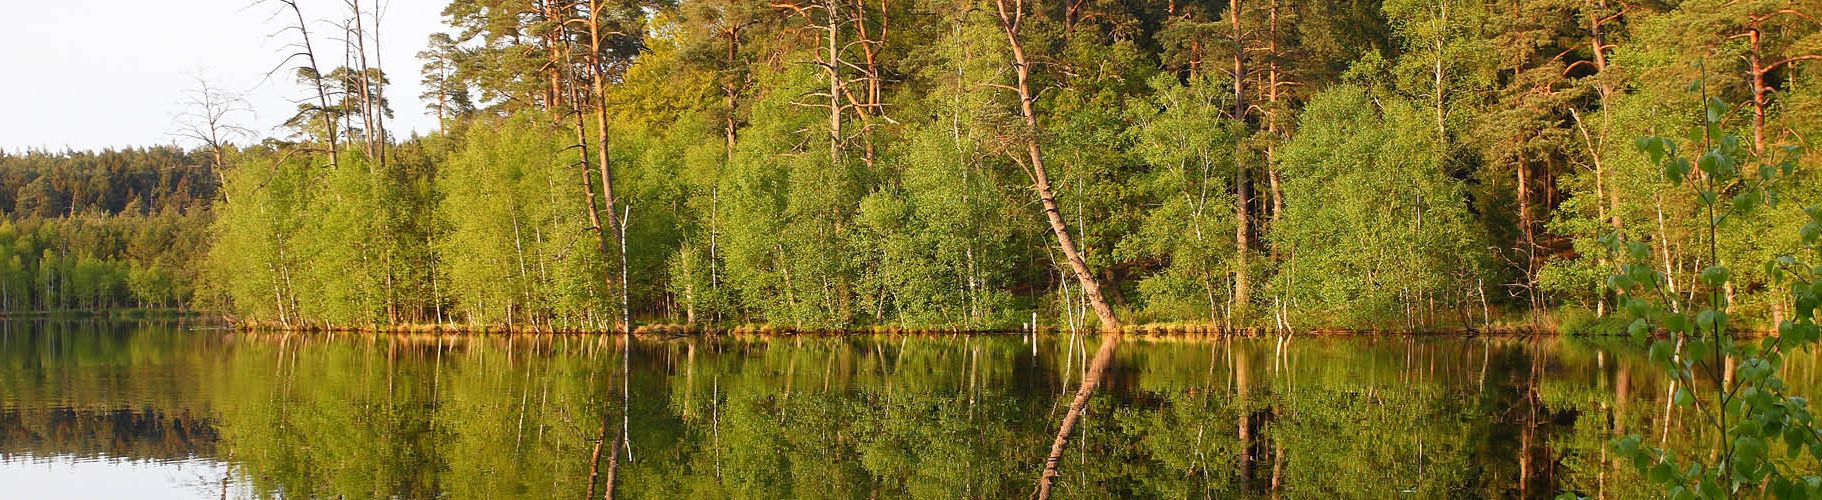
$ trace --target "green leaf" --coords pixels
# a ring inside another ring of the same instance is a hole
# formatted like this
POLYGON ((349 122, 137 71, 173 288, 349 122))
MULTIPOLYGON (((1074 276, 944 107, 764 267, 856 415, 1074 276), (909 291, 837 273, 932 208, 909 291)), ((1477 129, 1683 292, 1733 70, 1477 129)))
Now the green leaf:
POLYGON ((1719 123, 1726 112, 1730 107, 1718 97, 1709 97, 1706 103, 1706 114, 1707 122, 1711 124, 1719 123))
POLYGON ((1677 406, 1688 407, 1694 403, 1694 396, 1686 386, 1678 389, 1674 395, 1673 400, 1677 406))
POLYGON ((1650 136, 1641 136, 1635 139, 1635 146, 1640 150, 1646 153, 1653 165, 1659 164, 1663 159, 1665 155, 1663 140, 1659 138, 1650 136))
POLYGON ((1635 241, 1627 242, 1627 249, 1629 256, 1635 260, 1645 260, 1649 255, 1650 248, 1646 243, 1635 241))
POLYGON ((1730 271, 1724 267, 1719 265, 1714 265, 1703 270, 1701 274, 1701 279, 1710 286, 1719 287, 1725 284, 1730 278, 1730 271))
POLYGON ((1666 169, 1666 173, 1669 180, 1674 184, 1679 185, 1685 180, 1687 175, 1691 170, 1690 162, 1686 159, 1680 158, 1676 158, 1667 163, 1666 169))
POLYGON ((1627 329, 1628 333, 1635 338, 1643 338, 1649 331, 1649 326, 1645 319, 1639 318, 1630 323, 1627 329))
POLYGON ((1736 209, 1743 213, 1750 213, 1757 209, 1761 199, 1759 190, 1753 189, 1745 189, 1733 197, 1733 204, 1736 209))
POLYGON ((1668 362, 1671 358, 1674 347, 1669 341, 1663 340, 1655 340, 1649 349, 1649 360, 1660 363, 1668 362))

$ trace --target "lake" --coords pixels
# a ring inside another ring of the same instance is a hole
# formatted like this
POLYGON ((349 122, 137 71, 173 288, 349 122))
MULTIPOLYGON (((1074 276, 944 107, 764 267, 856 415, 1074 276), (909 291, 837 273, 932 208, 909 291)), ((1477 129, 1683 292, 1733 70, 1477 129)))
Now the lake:
MULTIPOLYGON (((606 336, 468 336, 239 333, 201 322, 11 321, 0 326, 0 496, 180 498, 222 497, 577 498, 603 495, 609 474, 622 498, 1025 498, 1031 494, 1060 420, 1100 340, 1066 335, 804 337, 635 339, 606 336)), ((1713 439, 1701 429, 1666 424, 1667 380, 1636 345, 1625 339, 1399 336, 1238 339, 1165 339, 1128 336, 1121 344, 1062 461, 1055 488, 1058 498, 1552 497, 1566 491, 1606 498, 1654 496, 1630 466, 1617 462, 1605 444, 1615 434, 1636 433, 1674 445, 1713 439)), ((1815 353, 1793 355, 1786 377, 1805 394, 1819 385, 1815 353)))

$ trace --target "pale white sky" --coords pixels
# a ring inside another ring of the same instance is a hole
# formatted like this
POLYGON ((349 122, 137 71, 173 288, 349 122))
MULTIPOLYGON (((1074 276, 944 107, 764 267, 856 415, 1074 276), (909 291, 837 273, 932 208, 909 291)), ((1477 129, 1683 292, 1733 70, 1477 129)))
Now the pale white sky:
MULTIPOLYGON (((312 94, 294 82, 292 70, 283 70, 268 79, 265 75, 283 61, 296 34, 281 31, 294 17, 274 2, 253 0, 0 0, 0 149, 95 149, 118 146, 183 143, 172 134, 187 89, 196 88, 199 76, 215 86, 242 92, 255 112, 235 119, 261 136, 289 135, 277 126, 294 113, 296 100, 312 94)), ((447 0, 379 0, 383 11, 380 29, 383 67, 392 81, 387 93, 394 115, 387 128, 400 138, 436 127, 420 99, 418 51, 422 50, 430 33, 446 30, 439 15, 447 0)), ((327 21, 347 19, 345 0, 301 0, 324 72, 343 63, 339 31, 327 21)), ((374 0, 361 0, 365 12, 374 0)))

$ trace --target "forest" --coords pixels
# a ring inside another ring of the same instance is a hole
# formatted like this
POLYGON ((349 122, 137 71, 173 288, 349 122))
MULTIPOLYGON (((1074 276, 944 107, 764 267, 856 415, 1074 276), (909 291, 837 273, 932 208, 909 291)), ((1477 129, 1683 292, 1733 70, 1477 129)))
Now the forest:
MULTIPOLYGON (((1765 261, 1802 249, 1803 207, 1818 195, 1816 156, 1797 156, 1822 136, 1822 1, 1511 0, 1260 1, 782 0, 768 3, 727 0, 453 0, 444 10, 448 32, 431 36, 419 59, 429 110, 394 110, 385 96, 398 71, 366 56, 379 44, 380 18, 353 1, 340 13, 281 0, 270 2, 298 54, 282 60, 301 103, 282 137, 254 138, 218 118, 193 123, 190 149, 10 154, 0 158, 0 274, 6 310, 165 305, 222 312, 240 322, 299 328, 380 328, 435 324, 453 328, 610 331, 648 323, 806 331, 866 328, 952 330, 1137 328, 1161 332, 1343 329, 1624 331, 1623 302, 1606 280, 1624 265, 1605 237, 1643 243, 1669 294, 1695 300, 1704 269, 1725 263, 1734 272, 1724 291, 1738 325, 1768 330, 1792 308, 1765 261), (1697 200, 1669 195, 1673 182, 1635 137, 1662 135, 1698 152, 1705 108, 1756 164, 1794 163, 1783 204, 1717 228, 1711 242, 1697 200), (433 113, 441 128, 405 137, 386 129, 392 113, 433 113), (320 19, 349 19, 325 37, 320 19), (1717 116, 1704 95, 1729 104, 1717 116)), ((196 117, 221 118, 234 96, 202 92, 196 117)))
POLYGON ((200 275, 196 270, 209 244, 209 213, 218 181, 210 165, 175 147, 61 153, 31 152, 16 154, 0 152, 0 315, 22 311, 90 310, 138 307, 166 309, 188 307, 196 301, 200 275))

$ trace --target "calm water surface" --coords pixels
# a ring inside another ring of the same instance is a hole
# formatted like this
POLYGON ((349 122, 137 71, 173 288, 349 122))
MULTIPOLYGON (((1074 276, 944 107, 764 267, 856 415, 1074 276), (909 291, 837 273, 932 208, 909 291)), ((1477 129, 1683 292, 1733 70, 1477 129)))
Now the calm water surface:
MULTIPOLYGON (((1064 336, 641 339, 628 348, 617 336, 501 337, 241 334, 189 323, 0 321, 0 497, 114 497, 577 498, 601 494, 610 460, 594 458, 598 443, 626 439, 614 480, 622 498, 1024 498, 1032 492, 1057 423, 1099 340, 1064 336)), ((1638 476, 1603 449, 1614 433, 1641 433, 1674 445, 1706 441, 1700 430, 1664 425, 1666 382, 1637 346, 1621 340, 1396 337, 1164 340, 1127 338, 1062 464, 1058 497, 1291 498, 1367 497, 1372 498, 1548 497, 1565 490, 1614 499, 1645 496, 1638 476)), ((1818 385, 1815 355, 1794 358, 1787 377, 1804 392, 1818 385)))

